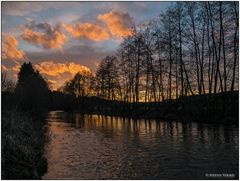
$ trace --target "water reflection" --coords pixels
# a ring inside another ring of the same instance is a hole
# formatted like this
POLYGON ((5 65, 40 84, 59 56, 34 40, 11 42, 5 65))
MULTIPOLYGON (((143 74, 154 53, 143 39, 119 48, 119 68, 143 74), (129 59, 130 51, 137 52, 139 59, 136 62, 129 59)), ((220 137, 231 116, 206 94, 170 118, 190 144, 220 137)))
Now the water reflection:
POLYGON ((238 175, 238 128, 233 126, 228 126, 208 124, 201 124, 175 121, 171 122, 158 120, 132 119, 99 115, 89 115, 73 114, 61 112, 50 112, 48 119, 48 130, 51 140, 46 146, 46 155, 48 159, 49 167, 49 172, 42 178, 49 179, 205 179, 205 173, 233 173, 238 175))

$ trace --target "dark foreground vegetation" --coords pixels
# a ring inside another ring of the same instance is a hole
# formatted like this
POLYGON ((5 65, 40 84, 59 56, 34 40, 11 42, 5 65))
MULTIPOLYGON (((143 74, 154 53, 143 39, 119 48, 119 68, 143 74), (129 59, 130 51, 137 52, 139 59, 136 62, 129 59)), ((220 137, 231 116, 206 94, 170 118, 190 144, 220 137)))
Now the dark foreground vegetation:
POLYGON ((11 83, 2 73, 2 99, 1 122, 2 129, 1 136, 1 159, 2 163, 1 178, 4 179, 41 179, 41 177, 47 170, 47 161, 44 155, 44 144, 47 139, 44 133, 44 117, 48 108, 47 104, 49 101, 50 92, 45 81, 39 73, 34 70, 31 64, 23 64, 18 75, 18 81, 16 87, 13 88, 11 83))
POLYGON ((44 137, 43 122, 25 113, 12 111, 3 111, 1 116, 2 132, 1 146, 2 152, 2 169, 1 171, 2 175, 2 179, 40 179, 42 174, 46 172, 47 168, 47 160, 43 156, 43 148, 45 138, 44 137))

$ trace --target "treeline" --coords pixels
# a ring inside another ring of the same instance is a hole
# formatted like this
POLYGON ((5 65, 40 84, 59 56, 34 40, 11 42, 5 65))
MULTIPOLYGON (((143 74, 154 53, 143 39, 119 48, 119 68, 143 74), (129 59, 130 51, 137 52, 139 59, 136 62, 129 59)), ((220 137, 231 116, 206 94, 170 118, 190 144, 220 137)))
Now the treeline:
POLYGON ((102 60, 95 75, 90 73, 82 74, 78 74, 71 80, 66 83, 60 90, 65 93, 73 95, 76 97, 83 96, 96 96, 110 100, 118 100, 126 102, 158 102, 171 99, 175 99, 185 96, 224 93, 224 92, 238 90, 238 54, 239 47, 238 2, 176 2, 157 18, 144 25, 143 24, 133 28, 132 35, 124 39, 116 53, 114 55, 108 56, 102 60))

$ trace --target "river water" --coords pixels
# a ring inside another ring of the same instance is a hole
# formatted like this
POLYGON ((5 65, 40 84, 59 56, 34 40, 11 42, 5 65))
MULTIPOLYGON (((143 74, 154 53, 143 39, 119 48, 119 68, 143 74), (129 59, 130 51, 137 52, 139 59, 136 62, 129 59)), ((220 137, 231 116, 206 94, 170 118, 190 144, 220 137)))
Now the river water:
POLYGON ((239 135, 237 126, 229 126, 189 122, 149 120, 140 119, 136 120, 127 118, 92 115, 84 115, 55 111, 49 113, 46 124, 49 140, 46 144, 45 148, 45 152, 48 162, 48 171, 43 177, 43 179, 206 179, 213 178, 217 179, 225 177, 229 179, 238 178, 239 156, 239 135))

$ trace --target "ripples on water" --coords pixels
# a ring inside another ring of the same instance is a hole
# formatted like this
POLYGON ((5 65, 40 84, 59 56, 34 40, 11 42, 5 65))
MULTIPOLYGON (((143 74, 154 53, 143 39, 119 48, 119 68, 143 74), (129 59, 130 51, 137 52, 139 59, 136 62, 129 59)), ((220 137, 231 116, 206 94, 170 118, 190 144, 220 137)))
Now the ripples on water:
POLYGON ((125 118, 105 116, 72 114, 63 112, 50 112, 48 118, 47 127, 50 140, 46 144, 45 153, 48 160, 48 172, 44 175, 43 179, 206 179, 205 173, 233 173, 238 177, 238 166, 239 161, 238 154, 238 130, 237 126, 226 126, 220 125, 178 122, 171 122, 141 119, 137 120, 125 118))

